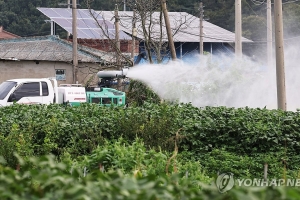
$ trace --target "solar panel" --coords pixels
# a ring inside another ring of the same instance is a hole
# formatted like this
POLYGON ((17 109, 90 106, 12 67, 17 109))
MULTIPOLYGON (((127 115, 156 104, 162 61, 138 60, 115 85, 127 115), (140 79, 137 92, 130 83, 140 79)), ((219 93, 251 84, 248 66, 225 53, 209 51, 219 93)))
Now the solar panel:
POLYGON ((61 26, 61 27, 72 28, 72 21, 70 20, 58 18, 54 21, 57 21, 55 22, 61 26))
MULTIPOLYGON (((107 37, 103 34, 102 29, 98 26, 101 26, 108 34, 109 38, 114 39, 115 35, 115 30, 114 25, 112 22, 104 20, 101 15, 97 14, 94 10, 82 9, 77 9, 77 37, 84 39, 107 39, 107 37)), ((67 31, 72 33, 72 9, 64 8, 36 8, 41 12, 48 17, 57 24, 67 31)), ((121 30, 119 34, 120 39, 131 40, 131 37, 121 30)))
MULTIPOLYGON (((199 18, 196 17, 185 12, 169 12, 170 23, 172 30, 176 33, 173 38, 175 42, 199 42, 199 18), (184 25, 180 24, 185 21, 184 25)), ((204 42, 225 42, 223 43, 231 42, 235 42, 235 37, 234 33, 213 24, 207 21, 203 21, 204 33, 204 42)), ((120 11, 119 15, 121 18, 121 23, 120 29, 128 33, 132 33, 132 21, 133 11, 120 11)), ((153 23, 151 35, 154 38, 160 38, 160 28, 159 23, 153 23)), ((114 14, 114 11, 95 11, 100 13, 108 20, 112 22, 114 14)), ((143 39, 144 37, 142 25, 140 20, 137 20, 136 26, 137 28, 137 37, 143 39)), ((159 21, 160 12, 155 12, 152 16, 152 21, 159 21)), ((167 42, 167 37, 164 27, 163 39, 167 42)), ((253 42, 246 38, 242 37, 242 42, 253 42)), ((146 23, 149 23, 149 17, 148 20, 146 23)))

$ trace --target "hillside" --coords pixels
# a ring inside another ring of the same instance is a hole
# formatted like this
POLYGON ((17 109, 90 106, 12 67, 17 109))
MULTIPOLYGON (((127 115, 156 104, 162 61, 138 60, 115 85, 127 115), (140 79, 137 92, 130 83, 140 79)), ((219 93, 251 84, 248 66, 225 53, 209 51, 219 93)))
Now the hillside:
MULTIPOLYGON (((50 24, 44 21, 48 18, 38 11, 35 7, 65 7, 68 5, 58 5, 62 3, 67 3, 66 0, 53 0, 49 1, 43 0, 0 0, 0 26, 3 26, 5 30, 24 37, 29 36, 48 35, 50 32, 50 24)), ((242 0, 243 24, 243 36, 256 41, 266 41, 266 3, 258 3, 264 1, 242 0)), ((220 1, 222 0, 203 0, 205 19, 208 20, 212 23, 231 31, 234 31, 234 18, 235 14, 234 9, 234 0, 220 1)), ((284 1, 283 2, 284 19, 285 37, 294 37, 300 35, 300 25, 293 22, 300 21, 300 3, 293 1, 284 1)), ((199 0, 187 0, 183 1, 177 0, 168 0, 168 11, 183 11, 195 15, 199 15, 199 0)), ((115 1, 97 0, 94 1, 90 1, 90 7, 95 10, 113 10, 115 6, 115 1)), ((87 1, 79 0, 79 8, 87 8, 87 1)), ((123 10, 123 0, 118 0, 120 10, 123 10)), ((57 28, 58 33, 62 31, 58 26, 57 28)), ((125 9, 130 10, 130 6, 125 9)))

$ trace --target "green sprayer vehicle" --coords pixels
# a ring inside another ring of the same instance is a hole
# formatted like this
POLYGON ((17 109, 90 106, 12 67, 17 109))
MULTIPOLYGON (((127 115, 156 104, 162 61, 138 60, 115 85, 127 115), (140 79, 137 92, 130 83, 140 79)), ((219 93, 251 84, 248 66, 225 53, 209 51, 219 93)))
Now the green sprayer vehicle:
POLYGON ((94 103, 96 104, 108 106, 115 105, 121 106, 125 105, 125 92, 122 92, 112 88, 95 88, 95 90, 93 91, 86 91, 87 102, 90 103, 94 103))

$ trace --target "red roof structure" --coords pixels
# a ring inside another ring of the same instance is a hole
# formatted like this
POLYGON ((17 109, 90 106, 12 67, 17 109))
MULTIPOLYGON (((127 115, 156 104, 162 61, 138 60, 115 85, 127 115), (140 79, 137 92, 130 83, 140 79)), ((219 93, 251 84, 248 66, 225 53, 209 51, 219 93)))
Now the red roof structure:
POLYGON ((0 39, 6 39, 15 38, 19 38, 20 36, 14 34, 9 32, 5 31, 1 25, 0 27, 0 39))

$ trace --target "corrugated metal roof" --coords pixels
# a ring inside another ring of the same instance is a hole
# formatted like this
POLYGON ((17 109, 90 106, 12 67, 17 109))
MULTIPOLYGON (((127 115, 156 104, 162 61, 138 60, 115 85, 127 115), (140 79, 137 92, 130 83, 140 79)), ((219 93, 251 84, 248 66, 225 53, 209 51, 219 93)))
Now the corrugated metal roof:
MULTIPOLYGON (((61 39, 56 36, 40 36, 38 37, 34 37, 20 38, 0 40, 0 59, 5 59, 9 60, 13 59, 20 60, 59 61, 64 62, 72 62, 73 59, 72 54, 72 43, 61 39)), ((79 62, 83 62, 92 63, 113 62, 115 58, 114 57, 113 53, 104 52, 99 50, 79 45, 78 44, 78 58, 79 62)))
MULTIPOLYGON (((185 12, 169 12, 170 23, 173 33, 175 33, 173 38, 174 42, 199 42, 200 38, 200 23, 199 18, 189 14, 185 12)), ((204 42, 235 43, 235 34, 225 29, 206 21, 203 21, 204 42)), ((119 13, 121 26, 120 29, 129 34, 132 34, 132 21, 133 11, 120 11, 119 13)), ((155 12, 151 15, 153 25, 151 28, 151 34, 153 38, 159 38, 160 34, 159 24, 160 14, 159 12, 155 12)), ((109 21, 114 19, 114 13, 111 11, 96 11, 104 18, 109 21)), ((144 37, 143 35, 141 22, 138 18, 136 25, 137 31, 137 37, 143 39, 144 37)), ((167 36, 165 28, 163 28, 163 39, 167 41, 167 36)), ((246 38, 242 37, 242 42, 253 42, 246 38)), ((148 17, 148 21, 145 23, 149 24, 150 15, 148 17)), ((163 24, 164 26, 164 19, 163 24)))

